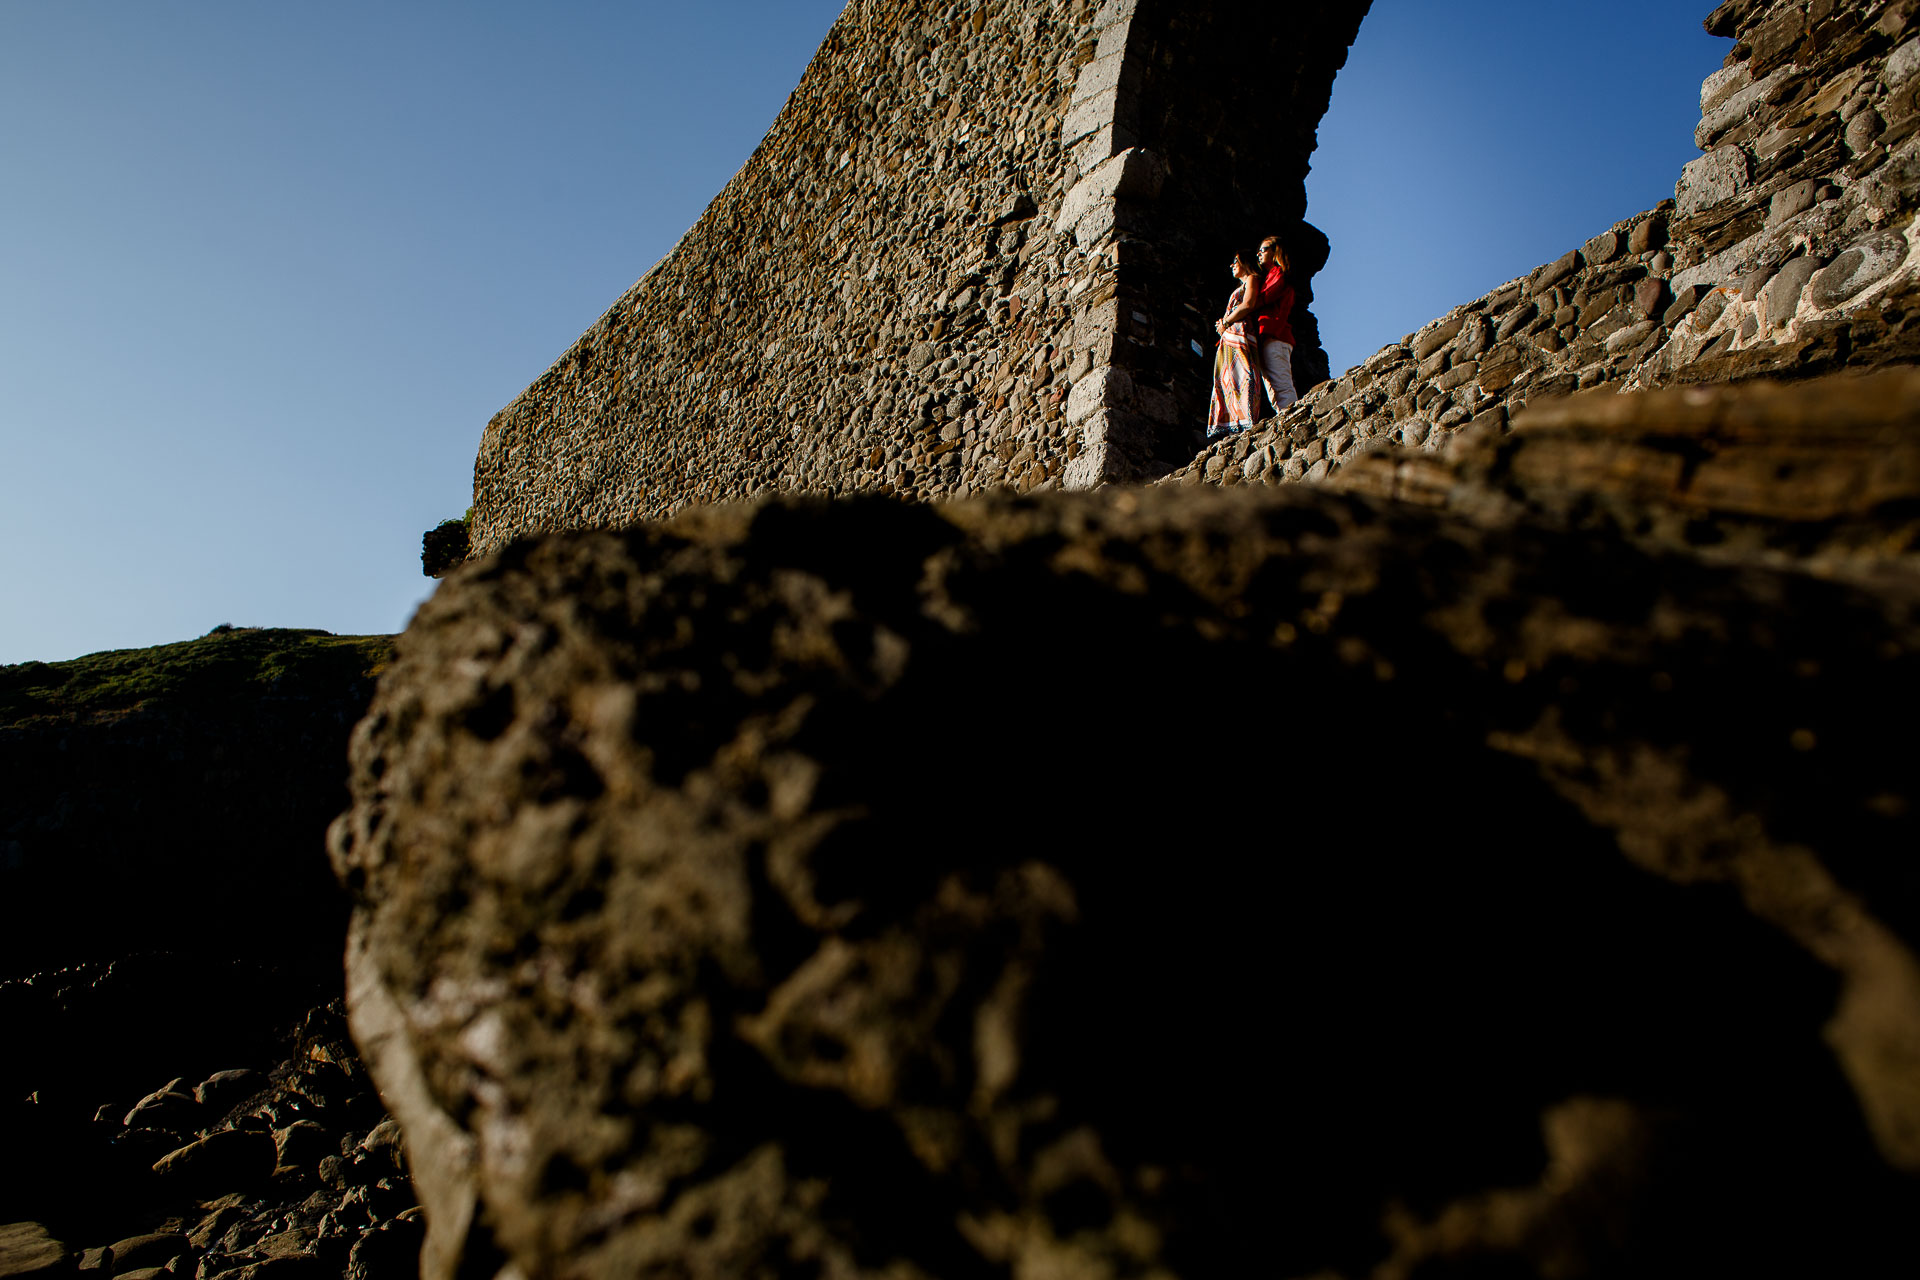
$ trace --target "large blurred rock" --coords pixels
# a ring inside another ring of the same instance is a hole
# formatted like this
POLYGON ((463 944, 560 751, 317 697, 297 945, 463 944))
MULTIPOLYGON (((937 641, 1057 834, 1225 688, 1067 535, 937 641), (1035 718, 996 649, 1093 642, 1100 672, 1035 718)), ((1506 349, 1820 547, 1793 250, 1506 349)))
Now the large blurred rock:
POLYGON ((1877 586, 1692 555, 1501 500, 1453 513, 1293 487, 1130 491, 925 508, 877 502, 711 509, 671 525, 519 544, 456 573, 417 617, 352 747, 354 808, 334 828, 335 867, 358 898, 348 958, 352 1024, 406 1140, 429 1225, 424 1274, 775 1276, 1433 1275, 1450 1266, 1539 1275, 1860 1274, 1920 1262, 1907 1223, 1920 1167, 1920 906, 1911 869, 1920 750, 1898 727, 1920 712, 1914 579, 1893 567, 1877 586))
POLYGON ((1510 436, 1492 428, 1469 434, 1447 455, 1392 448, 1376 451, 1338 472, 1334 487, 1441 507, 1486 518, 1514 505, 1555 523, 1716 558, 1876 576, 1893 567, 1906 574, 1920 568, 1920 370, 1898 369, 1863 375, 1843 374, 1797 383, 1756 383, 1621 395, 1589 393, 1541 404, 1515 418, 1510 436))

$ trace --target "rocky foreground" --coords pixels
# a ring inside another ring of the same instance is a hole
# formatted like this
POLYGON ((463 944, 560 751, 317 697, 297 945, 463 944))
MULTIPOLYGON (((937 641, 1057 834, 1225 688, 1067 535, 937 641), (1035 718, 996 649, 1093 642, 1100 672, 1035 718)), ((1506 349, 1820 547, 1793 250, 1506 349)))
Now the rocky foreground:
POLYGON ((357 1280, 416 1276, 423 1229, 395 1123, 387 1117, 347 1035, 338 997, 299 1012, 300 1003, 325 996, 275 972, 148 954, 0 983, 0 1016, 10 1031, 8 1082, 39 1081, 39 1088, 6 1099, 7 1159, 0 1181, 11 1217, 32 1215, 0 1230, 0 1276, 161 1277, 353 1277, 357 1280))
POLYGON ((0 842, 5 852, 0 891, 0 1224, 0 1276, 413 1276, 422 1230, 396 1133, 361 1067, 340 1014, 340 940, 347 904, 325 869, 322 829, 343 803, 347 731, 365 710, 392 638, 223 627, 193 642, 0 668, 0 842))
POLYGON ((1920 880, 1914 871, 1920 750, 1901 729, 1920 709, 1920 374, 1556 402, 1447 455, 1381 450, 1328 486, 1161 487, 912 506, 883 500, 713 508, 624 532, 526 541, 456 572, 400 640, 234 631, 159 650, 0 670, 0 750, 28 785, 5 795, 11 970, 0 982, 0 1276, 976 1277, 1908 1275, 1920 1264, 1920 880), (327 888, 320 826, 345 804, 331 846, 344 897, 327 888))
POLYGON ((1354 474, 1374 491, 1163 486, 914 507, 883 500, 709 508, 664 525, 522 542, 456 572, 416 619, 353 742, 353 810, 334 827, 335 866, 357 899, 349 948, 349 1019, 406 1136, 428 1223, 424 1275, 976 1277, 1898 1275, 1920 1268, 1920 884, 1915 877, 1920 651, 1918 388, 1909 375, 1564 403, 1436 469, 1428 455, 1383 453, 1354 474))

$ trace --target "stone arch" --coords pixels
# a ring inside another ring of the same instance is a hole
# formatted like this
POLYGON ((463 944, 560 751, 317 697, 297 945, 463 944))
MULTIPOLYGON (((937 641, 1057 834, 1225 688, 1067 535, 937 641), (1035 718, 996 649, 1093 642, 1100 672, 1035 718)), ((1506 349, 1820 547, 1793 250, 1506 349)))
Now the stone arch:
MULTIPOLYGON (((487 424, 476 461, 472 552, 482 554, 523 533, 627 523, 774 488, 944 497, 982 487, 1084 486, 1163 473, 1190 455, 1208 370, 1189 343, 1209 344, 1220 299, 1219 249, 1285 227, 1311 261, 1317 238, 1299 223, 1315 126, 1367 4, 1359 0, 1299 7, 1283 32, 1252 28, 1245 6, 1195 0, 851 0, 761 145, 688 233, 540 378, 487 424)), ((1303 351, 1303 380, 1325 372, 1303 351)))
POLYGON ((1318 124, 1371 0, 1296 6, 1278 16, 1212 0, 1109 0, 1093 18, 1099 56, 1082 68, 1062 131, 1071 167, 1081 174, 1058 219, 1083 245, 1110 243, 1118 262, 1110 357, 1115 372, 1096 406, 1090 393, 1072 411, 1086 414, 1088 446, 1070 477, 1078 487, 1163 474, 1190 458, 1196 407, 1206 404, 1212 337, 1210 323, 1228 290, 1219 267, 1229 246, 1251 246, 1266 234, 1281 234, 1296 262, 1296 384, 1305 392, 1329 374, 1311 309, 1311 277, 1327 261, 1327 237, 1305 221, 1305 184, 1318 124), (1112 203, 1079 212, 1075 198, 1112 191, 1112 203), (1143 182, 1109 178, 1116 171, 1149 175, 1143 182))

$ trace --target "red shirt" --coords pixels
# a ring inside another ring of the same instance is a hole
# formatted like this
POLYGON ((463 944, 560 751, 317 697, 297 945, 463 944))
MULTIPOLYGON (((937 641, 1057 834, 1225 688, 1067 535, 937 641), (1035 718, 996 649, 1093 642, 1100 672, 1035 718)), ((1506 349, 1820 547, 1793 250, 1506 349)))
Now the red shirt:
POLYGON ((1295 291, 1286 281, 1284 269, 1277 262, 1269 267, 1260 284, 1259 301, 1255 313, 1260 342, 1278 341, 1292 346, 1294 338, 1290 323, 1290 316, 1295 304, 1295 291))

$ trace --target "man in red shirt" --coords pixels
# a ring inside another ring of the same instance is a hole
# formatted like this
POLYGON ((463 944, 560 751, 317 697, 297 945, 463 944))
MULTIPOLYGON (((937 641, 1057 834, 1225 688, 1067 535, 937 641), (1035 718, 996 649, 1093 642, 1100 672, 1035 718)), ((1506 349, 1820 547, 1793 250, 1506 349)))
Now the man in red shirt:
POLYGON ((1295 303, 1295 291, 1287 279, 1288 259, 1278 237, 1269 236, 1259 245, 1258 266, 1262 272, 1259 300, 1255 312, 1259 341, 1260 367, 1272 414, 1279 414, 1298 399, 1293 380, 1291 363, 1294 340, 1290 319, 1295 303))

